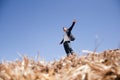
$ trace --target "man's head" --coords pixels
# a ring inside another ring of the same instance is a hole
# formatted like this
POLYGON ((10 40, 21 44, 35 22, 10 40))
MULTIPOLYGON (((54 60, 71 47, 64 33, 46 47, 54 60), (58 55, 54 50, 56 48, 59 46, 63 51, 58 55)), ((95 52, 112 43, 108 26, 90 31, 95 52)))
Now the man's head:
POLYGON ((67 28, 65 27, 63 27, 63 31, 66 32, 67 30, 67 28))

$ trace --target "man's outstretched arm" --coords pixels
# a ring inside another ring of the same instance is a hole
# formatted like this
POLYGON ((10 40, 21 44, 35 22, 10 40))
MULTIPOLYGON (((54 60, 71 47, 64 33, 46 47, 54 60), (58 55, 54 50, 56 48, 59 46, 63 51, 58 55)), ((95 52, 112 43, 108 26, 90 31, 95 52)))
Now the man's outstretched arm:
POLYGON ((68 29, 71 33, 71 31, 73 28, 76 22, 76 20, 73 20, 73 22, 69 29, 68 29))

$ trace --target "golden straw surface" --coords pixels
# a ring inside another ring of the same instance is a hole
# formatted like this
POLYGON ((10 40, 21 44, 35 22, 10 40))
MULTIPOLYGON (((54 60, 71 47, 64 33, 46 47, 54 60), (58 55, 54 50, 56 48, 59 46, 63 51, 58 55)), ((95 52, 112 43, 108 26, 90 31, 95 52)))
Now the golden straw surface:
POLYGON ((103 52, 98 54, 99 53, 92 52, 94 53, 89 53, 85 56, 81 56, 75 55, 75 54, 68 57, 62 58, 61 59, 57 61, 51 62, 46 63, 45 61, 36 61, 33 59, 29 58, 25 56, 23 56, 22 60, 17 60, 12 62, 8 62, 4 61, 1 63, 0 64, 0 80, 120 80, 120 49, 117 49, 113 50, 107 50, 103 52))

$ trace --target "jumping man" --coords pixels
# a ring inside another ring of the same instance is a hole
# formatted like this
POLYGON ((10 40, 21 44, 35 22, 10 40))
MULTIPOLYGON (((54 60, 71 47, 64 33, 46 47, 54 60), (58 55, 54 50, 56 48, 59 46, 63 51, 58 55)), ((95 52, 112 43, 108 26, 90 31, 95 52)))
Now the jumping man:
POLYGON ((64 35, 64 37, 60 43, 61 45, 63 42, 64 49, 68 57, 71 53, 72 56, 74 52, 71 46, 70 47, 70 42, 75 40, 75 39, 71 32, 76 22, 76 20, 73 20, 72 24, 68 29, 65 27, 63 27, 64 35))

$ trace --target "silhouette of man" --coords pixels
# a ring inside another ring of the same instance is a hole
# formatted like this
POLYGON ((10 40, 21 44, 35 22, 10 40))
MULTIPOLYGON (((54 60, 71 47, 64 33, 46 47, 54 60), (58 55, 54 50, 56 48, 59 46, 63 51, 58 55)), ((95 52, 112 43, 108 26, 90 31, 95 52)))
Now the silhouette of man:
POLYGON ((62 44, 63 42, 64 49, 68 57, 71 53, 72 56, 74 52, 71 46, 70 47, 70 42, 75 40, 75 39, 71 32, 76 22, 76 20, 73 20, 72 24, 68 29, 65 27, 63 27, 64 35, 64 36, 61 42, 59 43, 62 44))

